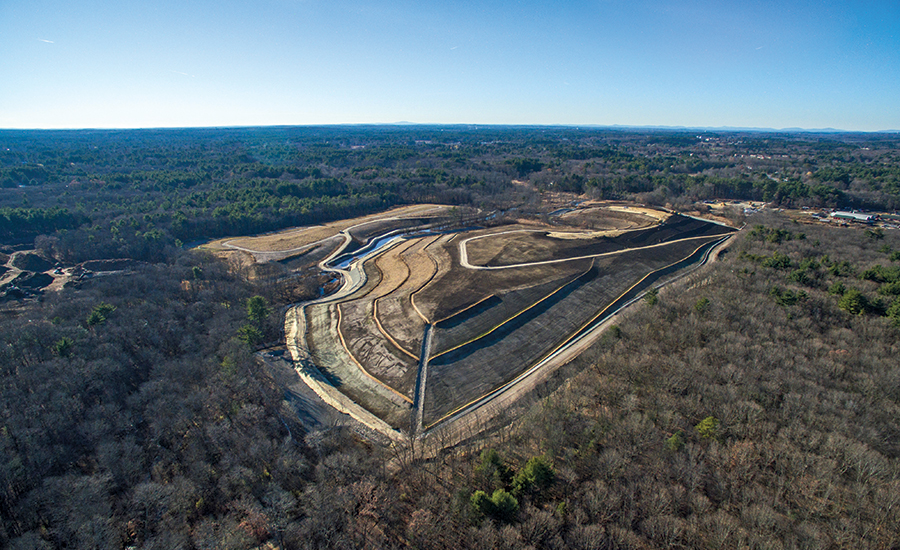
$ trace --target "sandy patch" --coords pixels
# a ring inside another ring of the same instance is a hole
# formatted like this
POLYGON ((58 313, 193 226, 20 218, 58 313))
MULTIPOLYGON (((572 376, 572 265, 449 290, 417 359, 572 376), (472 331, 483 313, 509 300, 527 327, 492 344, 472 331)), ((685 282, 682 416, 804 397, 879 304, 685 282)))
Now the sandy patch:
POLYGON ((603 230, 601 231, 564 232, 556 231, 548 232, 546 235, 551 238, 567 240, 592 239, 603 237, 614 237, 622 234, 626 232, 625 230, 603 230))
POLYGON ((326 224, 287 229, 282 231, 255 236, 233 237, 212 241, 200 247, 205 249, 216 250, 240 249, 250 252, 280 252, 296 250, 335 236, 342 231, 361 225, 391 218, 400 218, 428 214, 439 214, 448 207, 431 204, 424 204, 401 207, 384 212, 363 217, 337 221, 326 224))
POLYGON ((667 220, 671 215, 670 213, 645 207, 635 206, 613 205, 605 207, 608 209, 614 211, 633 213, 642 214, 650 217, 662 222, 667 220))

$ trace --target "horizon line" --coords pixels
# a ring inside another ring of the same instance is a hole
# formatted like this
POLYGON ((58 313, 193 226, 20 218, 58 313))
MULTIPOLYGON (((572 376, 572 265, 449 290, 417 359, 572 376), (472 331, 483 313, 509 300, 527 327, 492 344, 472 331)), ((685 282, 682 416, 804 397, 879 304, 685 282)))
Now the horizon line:
POLYGON ((431 122, 427 123, 400 121, 399 122, 355 123, 281 124, 185 126, 107 127, 36 127, 0 128, 0 132, 17 131, 27 132, 32 131, 126 131, 240 129, 269 128, 315 128, 338 127, 437 127, 534 128, 608 129, 615 130, 703 131, 771 133, 867 134, 893 134, 900 133, 900 129, 866 130, 850 130, 831 128, 811 128, 789 127, 783 128, 761 127, 721 126, 648 125, 605 124, 538 124, 518 123, 514 124, 494 123, 447 123, 431 122))

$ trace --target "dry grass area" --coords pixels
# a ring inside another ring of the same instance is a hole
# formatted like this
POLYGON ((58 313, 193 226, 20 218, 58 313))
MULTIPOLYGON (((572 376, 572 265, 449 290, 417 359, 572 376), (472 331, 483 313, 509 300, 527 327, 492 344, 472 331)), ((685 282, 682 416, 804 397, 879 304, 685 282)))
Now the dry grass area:
POLYGON ((666 221, 671 215, 670 213, 655 209, 640 206, 620 205, 610 205, 605 208, 612 212, 620 212, 628 214, 636 214, 649 217, 661 222, 666 221))
POLYGON ((591 201, 584 203, 578 208, 561 214, 558 219, 565 224, 599 230, 623 230, 645 228, 666 220, 670 214, 667 212, 634 205, 626 205, 601 201, 591 201))
POLYGON ((217 251, 237 248, 260 252, 285 252, 299 249, 338 235, 342 231, 352 228, 357 228, 353 233, 353 237, 362 237, 371 232, 364 229, 365 225, 376 225, 379 231, 389 230, 392 226, 401 227, 409 224, 399 220, 389 220, 388 218, 432 217, 444 213, 449 207, 432 204, 423 204, 399 207, 385 212, 363 217, 337 221, 321 225, 288 229, 283 231, 255 236, 219 239, 205 244, 201 248, 217 251))
POLYGON ((337 223, 330 226, 314 226, 290 230, 273 234, 250 237, 241 237, 210 242, 206 247, 224 249, 232 247, 238 247, 261 252, 277 252, 297 249, 334 236, 342 230, 344 224, 337 223))
POLYGON ((399 219, 391 219, 375 220, 358 225, 348 230, 348 232, 354 240, 361 242, 365 242, 370 239, 387 233, 394 230, 412 228, 428 224, 436 220, 435 218, 419 217, 409 215, 399 219))
POLYGON ((378 321, 387 335, 409 354, 419 358, 425 323, 413 306, 412 295, 429 282, 436 272, 435 263, 430 259, 427 247, 435 241, 441 238, 439 235, 419 239, 399 257, 409 270, 409 277, 392 293, 379 299, 378 304, 378 321))

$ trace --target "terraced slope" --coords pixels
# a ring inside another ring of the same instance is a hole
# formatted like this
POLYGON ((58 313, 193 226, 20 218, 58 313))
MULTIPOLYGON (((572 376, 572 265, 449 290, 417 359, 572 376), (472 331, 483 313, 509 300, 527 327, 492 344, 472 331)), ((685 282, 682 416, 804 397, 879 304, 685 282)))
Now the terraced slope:
MULTIPOLYGON (((638 295, 660 278, 701 260, 708 249, 735 230, 701 220, 662 212, 612 214, 604 209, 593 208, 565 213, 581 227, 508 226, 460 233, 409 234, 385 247, 356 257, 371 248, 357 245, 357 252, 348 252, 349 230, 344 245, 324 267, 335 270, 349 281, 335 297, 304 307, 305 339, 311 361, 338 390, 398 432, 418 434, 451 418, 516 380, 535 365, 591 328, 610 308, 638 295), (592 222, 603 231, 584 230, 592 222)), ((373 232, 370 244, 383 236, 373 232)))

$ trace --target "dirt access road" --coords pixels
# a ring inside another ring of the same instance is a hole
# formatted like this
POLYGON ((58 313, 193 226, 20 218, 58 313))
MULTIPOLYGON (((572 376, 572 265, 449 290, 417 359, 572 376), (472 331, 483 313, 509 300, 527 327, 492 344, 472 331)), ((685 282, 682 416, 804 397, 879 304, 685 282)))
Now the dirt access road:
MULTIPOLYGON (((590 330, 565 343, 545 358, 506 384, 460 408, 437 423, 419 432, 419 437, 426 437, 433 434, 440 436, 441 440, 455 443, 481 430, 499 411, 503 410, 545 381, 551 373, 578 356, 595 343, 605 330, 617 322, 622 312, 641 299, 646 292, 642 292, 633 298, 608 312, 601 312, 599 322, 590 330)), ((719 254, 735 237, 738 233, 730 233, 707 251, 695 266, 679 273, 656 288, 672 284, 695 272, 709 262, 715 262, 719 254)))
MULTIPOLYGON (((422 426, 422 404, 428 369, 429 341, 427 329, 424 337, 414 397, 415 401, 410 426, 411 438, 420 439, 433 435, 442 441, 458 441, 475 432, 500 411, 545 380, 549 374, 581 353, 597 339, 622 311, 641 297, 641 292, 622 305, 618 299, 585 326, 586 332, 573 333, 572 338, 550 353, 543 359, 509 382, 459 408, 428 426, 422 426)), ((366 284, 366 274, 362 266, 370 251, 364 247, 338 266, 330 265, 342 255, 352 241, 351 230, 376 221, 384 221, 392 218, 381 218, 348 226, 329 238, 341 237, 342 243, 318 265, 324 271, 338 274, 342 279, 341 288, 334 294, 288 309, 285 324, 287 346, 301 379, 326 403, 396 443, 410 441, 410 436, 397 430, 345 395, 327 380, 310 359, 306 340, 307 330, 305 308, 312 305, 338 302, 347 298, 366 284)), ((651 249, 677 243, 720 238, 719 244, 708 248, 697 263, 664 284, 668 283, 698 269, 709 260, 711 251, 722 248, 728 234, 687 238, 621 250, 584 256, 494 267, 472 265, 468 260, 466 243, 482 236, 466 239, 459 243, 460 262, 467 270, 503 269, 541 265, 621 254, 632 251, 651 249)), ((370 245, 385 237, 383 234, 371 237, 370 245)), ((621 295, 620 300, 641 283, 643 279, 621 295)), ((387 249, 379 248, 378 253, 387 249)))
POLYGON ((251 255, 257 263, 282 260, 312 250, 333 240, 343 240, 342 245, 338 245, 341 251, 348 243, 346 239, 352 230, 368 225, 388 221, 419 218, 437 211, 445 210, 446 207, 431 205, 415 205, 395 209, 384 213, 367 216, 361 222, 353 223, 353 220, 343 220, 320 225, 292 229, 251 237, 240 237, 216 240, 199 246, 198 248, 214 251, 240 251, 251 255))
MULTIPOLYGON (((371 223, 403 219, 404 215, 370 220, 346 227, 338 232, 343 241, 330 255, 317 264, 322 271, 333 273, 342 278, 342 285, 334 294, 288 308, 285 321, 286 345, 295 363, 298 375, 321 399, 339 411, 348 415, 368 428, 386 436, 392 441, 397 442, 408 440, 407 436, 395 429, 335 388, 316 367, 309 356, 306 340, 306 330, 305 309, 309 306, 340 301, 350 296, 366 283, 366 275, 362 265, 367 254, 365 247, 358 252, 361 256, 350 261, 345 269, 328 265, 342 255, 352 241, 351 231, 371 223)), ((401 242, 395 240, 380 248, 380 252, 401 242)), ((428 211, 439 210, 439 206, 428 211)), ((373 243, 379 239, 373 238, 373 243)))
POLYGON ((504 234, 522 232, 542 232, 535 230, 517 230, 513 231, 472 237, 462 240, 459 244, 460 262, 463 267, 476 270, 496 270, 509 269, 552 264, 604 257, 620 255, 625 253, 662 247, 678 243, 704 239, 708 240, 717 236, 725 236, 725 234, 719 235, 707 235, 674 240, 641 247, 628 248, 614 251, 589 255, 567 258, 498 266, 480 266, 471 264, 468 260, 467 243, 474 240, 497 236, 504 234))

